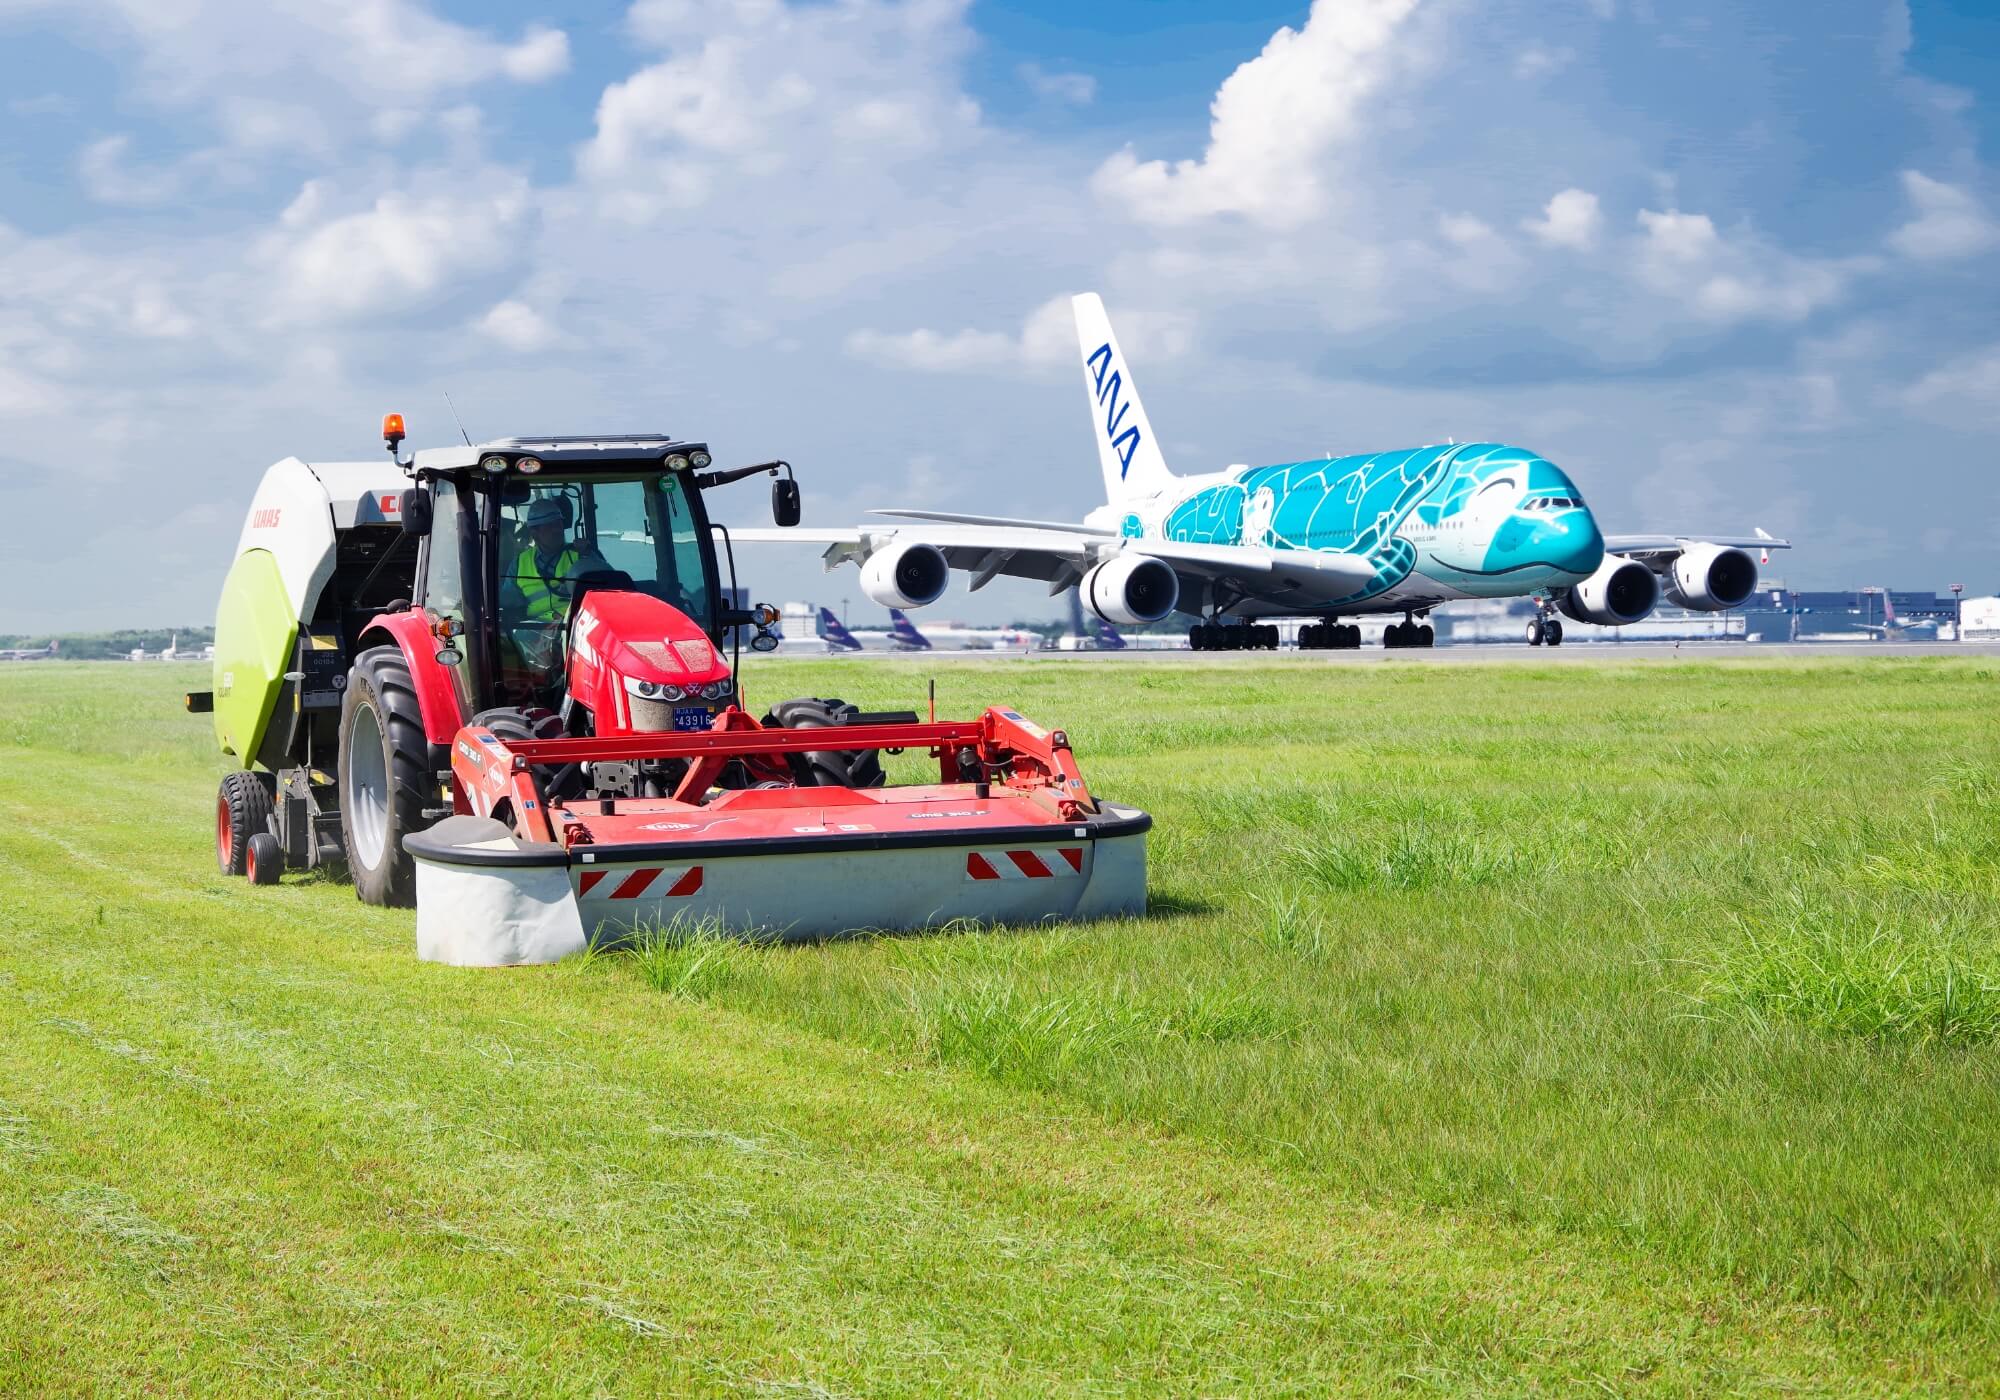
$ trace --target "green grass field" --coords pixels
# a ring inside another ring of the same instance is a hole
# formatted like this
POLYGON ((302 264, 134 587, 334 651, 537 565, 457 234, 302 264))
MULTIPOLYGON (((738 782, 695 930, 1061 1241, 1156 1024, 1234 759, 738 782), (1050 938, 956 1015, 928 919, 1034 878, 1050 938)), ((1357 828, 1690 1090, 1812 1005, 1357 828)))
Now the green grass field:
POLYGON ((360 907, 344 884, 295 875, 266 890, 215 873, 211 813, 220 762, 203 720, 178 712, 196 668, 28 665, 0 674, 0 1393, 408 1391, 770 1395, 1904 1392, 2000 1389, 2000 664, 1974 660, 1351 666, 1244 659, 1211 664, 748 662, 754 701, 807 692, 908 707, 935 673, 941 713, 1002 701, 1070 730, 1095 788, 1153 810, 1153 917, 1141 922, 775 948, 695 945, 498 972, 417 963, 410 914, 360 907))

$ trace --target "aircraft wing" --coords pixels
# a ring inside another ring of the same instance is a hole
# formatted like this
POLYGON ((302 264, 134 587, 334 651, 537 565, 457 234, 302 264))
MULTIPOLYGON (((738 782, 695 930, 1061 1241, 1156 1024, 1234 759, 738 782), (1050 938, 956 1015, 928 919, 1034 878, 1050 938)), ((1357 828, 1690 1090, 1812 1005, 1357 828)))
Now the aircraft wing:
POLYGON ((1050 583, 1052 594, 1075 584, 1090 567, 1122 553, 1158 558, 1184 577, 1206 582, 1227 577, 1273 579, 1279 582, 1314 583, 1321 591, 1338 584, 1357 589, 1374 579, 1377 567, 1365 557, 1351 554, 1119 537, 1090 528, 1026 522, 986 524, 934 522, 928 517, 908 524, 887 522, 833 530, 764 528, 733 531, 732 539, 748 542, 798 542, 827 544, 824 557, 829 570, 849 560, 858 563, 875 551, 894 543, 917 542, 937 547, 951 566, 974 574, 973 591, 1000 574, 1050 583))
POLYGON ((1659 535, 1640 534, 1604 536, 1606 552, 1654 564, 1668 564, 1692 545, 1707 544, 1756 551, 1791 548, 1791 541, 1774 538, 1760 530, 1751 535, 1659 535))

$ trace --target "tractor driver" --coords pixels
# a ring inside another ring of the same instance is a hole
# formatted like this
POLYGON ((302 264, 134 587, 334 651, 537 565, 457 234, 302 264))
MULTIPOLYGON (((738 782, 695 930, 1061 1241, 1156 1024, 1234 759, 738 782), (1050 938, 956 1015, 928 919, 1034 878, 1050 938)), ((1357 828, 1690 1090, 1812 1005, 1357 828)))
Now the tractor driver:
POLYGON ((562 503, 554 496, 541 496, 529 507, 524 520, 528 541, 514 562, 511 582, 519 597, 520 616, 530 625, 562 622, 572 590, 574 578, 609 567, 595 550, 582 548, 568 536, 562 503))
POLYGON ((609 569, 600 553, 570 537, 567 523, 569 513, 559 495, 538 495, 521 520, 528 540, 502 571, 500 596, 503 630, 502 667, 527 693, 534 694, 561 674, 560 637, 577 578, 609 569))

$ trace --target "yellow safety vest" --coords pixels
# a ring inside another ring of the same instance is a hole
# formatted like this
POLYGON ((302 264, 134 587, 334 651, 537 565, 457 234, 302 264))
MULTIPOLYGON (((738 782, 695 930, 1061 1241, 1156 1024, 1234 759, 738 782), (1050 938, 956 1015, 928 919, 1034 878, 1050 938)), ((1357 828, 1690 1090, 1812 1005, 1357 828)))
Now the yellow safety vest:
POLYGON ((555 586, 565 580, 578 561, 578 551, 568 547, 558 555, 553 578, 544 576, 537 565, 535 548, 531 544, 521 552, 516 569, 516 582, 525 599, 527 618, 551 621, 558 619, 564 610, 566 595, 558 593, 555 586))

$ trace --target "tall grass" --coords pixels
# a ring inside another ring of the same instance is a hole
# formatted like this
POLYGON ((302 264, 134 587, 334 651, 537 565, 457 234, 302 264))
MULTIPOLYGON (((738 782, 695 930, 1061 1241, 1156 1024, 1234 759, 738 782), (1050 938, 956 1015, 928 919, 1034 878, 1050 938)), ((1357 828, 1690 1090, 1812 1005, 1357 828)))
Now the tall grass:
POLYGON ((1741 919, 1742 937, 1716 957, 1697 999, 1707 1010, 1738 1013, 1759 1021, 1779 1017, 1820 1031, 1922 1043, 1981 1044, 2000 1036, 2000 931, 1989 917, 1972 925, 1948 913, 1936 913, 1927 919, 1884 919, 1879 910, 1855 901, 1830 909, 1793 898, 1788 914, 1741 919))
MULTIPOLYGON (((721 991, 756 977, 764 951, 742 933, 729 931, 718 917, 696 918, 683 914, 664 924, 643 925, 618 938, 611 946, 614 955, 629 961, 648 985, 671 996, 692 1001, 706 1000, 721 991)), ((591 955, 601 957, 593 940, 591 955)))

